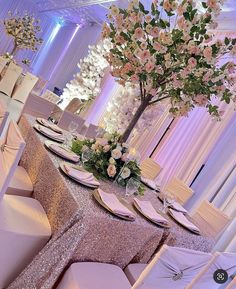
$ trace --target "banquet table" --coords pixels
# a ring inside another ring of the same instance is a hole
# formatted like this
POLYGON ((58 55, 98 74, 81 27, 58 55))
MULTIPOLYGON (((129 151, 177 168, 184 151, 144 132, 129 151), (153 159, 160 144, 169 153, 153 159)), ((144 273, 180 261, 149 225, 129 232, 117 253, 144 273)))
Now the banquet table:
MULTIPOLYGON (((211 234, 211 230, 200 220, 193 222, 201 229, 201 235, 194 234, 184 228, 171 219, 168 215, 164 216, 170 221, 171 226, 169 229, 160 227, 150 222, 131 207, 132 197, 125 197, 125 189, 112 182, 100 180, 101 188, 107 192, 111 192, 124 199, 137 216, 134 222, 122 220, 108 212, 97 203, 92 194, 93 190, 79 184, 69 178, 60 171, 59 164, 64 160, 44 147, 44 142, 48 139, 32 128, 36 118, 23 114, 19 122, 19 126, 26 143, 26 147, 20 163, 27 171, 34 185, 34 192, 33 197, 39 201, 45 210, 52 228, 52 237, 49 242, 28 266, 8 288, 14 289, 25 288, 29 289, 38 288, 53 288, 61 273, 72 263, 78 261, 90 261, 103 262, 115 264, 123 268, 130 263, 137 262, 147 263, 159 249, 162 243, 208 252, 214 247, 214 240, 211 234)), ((153 191, 147 188, 142 200, 150 200, 156 209, 161 208, 162 204, 153 191)))

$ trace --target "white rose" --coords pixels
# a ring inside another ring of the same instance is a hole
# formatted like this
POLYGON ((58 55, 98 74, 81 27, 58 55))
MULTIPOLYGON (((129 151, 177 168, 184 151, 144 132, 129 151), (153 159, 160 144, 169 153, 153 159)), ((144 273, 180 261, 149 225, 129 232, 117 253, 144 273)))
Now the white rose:
POLYGON ((116 163, 115 159, 111 157, 109 160, 110 165, 111 164, 115 164, 116 163))
POLYGON ((122 172, 121 175, 122 178, 125 179, 129 177, 131 173, 130 169, 126 167, 125 167, 122 172))
POLYGON ((112 150, 111 154, 112 158, 117 159, 121 158, 122 154, 120 150, 119 149, 115 149, 113 150, 112 150))

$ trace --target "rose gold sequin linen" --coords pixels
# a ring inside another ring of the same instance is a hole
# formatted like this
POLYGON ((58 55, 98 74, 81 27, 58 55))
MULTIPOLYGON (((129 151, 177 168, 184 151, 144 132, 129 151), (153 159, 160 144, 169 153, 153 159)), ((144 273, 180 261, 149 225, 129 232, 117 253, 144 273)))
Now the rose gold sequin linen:
MULTIPOLYGON (((131 262, 148 262, 158 249, 162 243, 209 252, 214 245, 214 241, 204 232, 204 228, 200 228, 204 234, 200 236, 191 233, 180 226, 170 219, 171 229, 164 229, 151 223, 136 212, 137 217, 134 222, 123 221, 105 211, 92 197, 92 190, 82 186, 65 176, 58 168, 62 159, 51 152, 46 150, 43 144, 46 138, 35 131, 32 126, 36 120, 32 117, 24 115, 19 122, 20 129, 26 141, 26 148, 20 164, 27 170, 34 185, 34 196, 42 205, 46 212, 53 231, 52 239, 8 288, 13 289, 48 289, 53 287, 61 274, 70 263, 78 261, 95 261, 115 264, 123 268, 131 262)), ((112 192, 121 197, 125 194, 124 189, 109 181, 101 181, 101 188, 108 192, 112 192)), ((161 203, 150 189, 146 189, 144 199, 150 200, 155 208, 161 208, 161 203)), ((131 202, 132 198, 126 200, 131 202)))

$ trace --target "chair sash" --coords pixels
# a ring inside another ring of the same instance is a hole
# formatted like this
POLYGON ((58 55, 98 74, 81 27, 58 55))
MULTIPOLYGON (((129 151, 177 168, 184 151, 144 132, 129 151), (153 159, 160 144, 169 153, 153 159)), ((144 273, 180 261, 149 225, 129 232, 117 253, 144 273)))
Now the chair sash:
POLYGON ((186 289, 203 289, 201 288, 217 289, 221 288, 219 284, 215 282, 213 278, 214 272, 219 269, 222 269, 226 271, 228 275, 229 279, 224 283, 222 288, 225 288, 227 284, 230 284, 235 276, 236 272, 236 253, 218 253, 218 252, 214 254, 212 259, 209 263, 192 281, 188 286, 186 289))
POLYGON ((18 164, 24 149, 25 145, 25 143, 15 122, 11 121, 10 121, 8 129, 5 136, 1 141, 0 144, 0 170, 1 174, 0 183, 0 198, 2 198, 8 187, 12 177, 18 164))
POLYGON ((159 288, 164 289, 168 289, 172 288, 177 289, 182 289, 186 287, 192 280, 207 264, 211 258, 212 255, 207 253, 181 248, 173 247, 169 247, 165 244, 160 251, 142 273, 136 282, 131 289, 155 289, 159 288))
POLYGON ((36 76, 28 72, 22 80, 20 84, 16 88, 13 94, 12 98, 19 101, 23 103, 25 103, 29 95, 29 94, 35 85, 38 79, 36 76))
POLYGON ((5 74, 4 75, 0 82, 0 91, 4 93, 10 97, 17 81, 20 76, 23 69, 19 66, 11 62, 8 67, 5 74))
POLYGON ((9 112, 6 111, 6 107, 4 103, 0 102, 0 136, 1 136, 5 126, 8 116, 9 116, 9 112))

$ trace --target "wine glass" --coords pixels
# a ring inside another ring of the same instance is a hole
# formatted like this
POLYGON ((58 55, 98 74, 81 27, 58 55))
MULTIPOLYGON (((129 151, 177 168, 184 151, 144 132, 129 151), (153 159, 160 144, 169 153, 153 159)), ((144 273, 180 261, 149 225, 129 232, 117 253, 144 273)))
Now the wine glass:
POLYGON ((67 145, 70 146, 70 142, 71 144, 73 137, 73 133, 74 135, 78 128, 78 123, 74 122, 76 121, 71 121, 69 124, 68 129, 70 133, 70 136, 67 140, 67 145))
POLYGON ((83 165, 91 159, 92 155, 92 150, 88 149, 89 150, 84 150, 86 151, 82 152, 82 163, 83 165))
POLYGON ((130 178, 127 183, 126 186, 126 194, 124 195, 129 196, 130 196, 137 192, 140 186, 140 182, 136 179, 134 178, 130 178))
POLYGON ((163 197, 163 207, 162 212, 165 213, 167 212, 167 208, 172 205, 175 201, 175 197, 172 193, 168 192, 164 192, 166 193, 162 193, 163 197))

